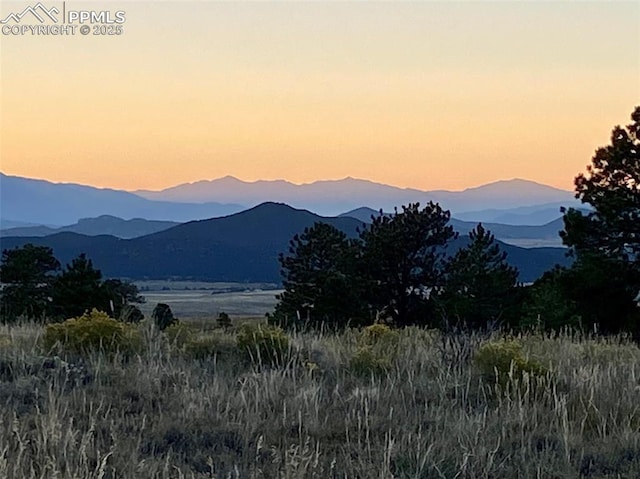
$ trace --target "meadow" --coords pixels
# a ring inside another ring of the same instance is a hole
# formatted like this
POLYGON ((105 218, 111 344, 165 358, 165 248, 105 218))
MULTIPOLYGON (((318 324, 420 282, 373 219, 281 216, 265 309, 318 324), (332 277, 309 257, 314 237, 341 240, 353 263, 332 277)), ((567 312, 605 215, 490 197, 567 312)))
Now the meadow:
POLYGON ((283 292, 273 283, 247 283, 149 280, 135 282, 145 299, 145 303, 138 305, 145 316, 150 317, 154 307, 159 303, 168 304, 177 318, 216 318, 222 311, 234 317, 251 316, 263 316, 268 312, 272 312, 276 302, 276 294, 283 292))
POLYGON ((202 328, 200 323, 181 323, 161 332, 147 321, 132 327, 137 341, 115 350, 104 347, 79 352, 48 343, 44 326, 31 323, 0 326, 0 478, 493 478, 640 478, 640 349, 622 337, 594 338, 569 332, 556 335, 536 333, 507 337, 500 333, 447 335, 434 330, 411 328, 393 331, 379 325, 360 331, 275 333, 279 341, 256 343, 239 328, 202 328), (503 353, 514 345, 521 349, 516 360, 503 353))

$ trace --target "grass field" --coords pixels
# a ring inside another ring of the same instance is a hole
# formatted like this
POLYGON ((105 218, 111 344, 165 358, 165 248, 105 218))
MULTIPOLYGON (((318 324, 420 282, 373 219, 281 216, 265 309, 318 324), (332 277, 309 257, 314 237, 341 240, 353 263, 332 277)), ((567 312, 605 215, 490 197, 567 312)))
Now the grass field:
POLYGON ((282 291, 275 288, 277 285, 270 283, 241 283, 151 280, 135 282, 147 302, 139 305, 142 312, 149 317, 157 303, 165 303, 170 306, 175 316, 181 318, 215 318, 220 312, 224 312, 233 317, 244 316, 263 316, 268 312, 272 312, 276 302, 275 296, 282 291))
POLYGON ((513 362, 509 374, 497 383, 473 359, 483 344, 498 339, 478 336, 445 336, 438 332, 412 328, 371 338, 358 330, 335 334, 302 333, 289 335, 289 345, 273 366, 251 359, 236 345, 236 330, 203 331, 182 327, 163 334, 148 324, 137 326, 140 341, 130 354, 96 352, 79 355, 43 350, 41 325, 0 326, 0 478, 480 478, 640 478, 640 349, 622 339, 589 339, 566 334, 556 337, 532 334, 516 338, 526 358, 541 366, 536 374, 517 375, 513 362))
POLYGON ((191 318, 216 317, 221 311, 233 316, 263 316, 268 312, 272 311, 276 303, 275 295, 282 291, 278 290, 220 293, 212 293, 211 291, 199 290, 182 291, 176 290, 174 291, 151 291, 142 293, 146 300, 140 307, 145 316, 149 316, 157 303, 165 303, 170 306, 175 316, 181 318, 191 318))

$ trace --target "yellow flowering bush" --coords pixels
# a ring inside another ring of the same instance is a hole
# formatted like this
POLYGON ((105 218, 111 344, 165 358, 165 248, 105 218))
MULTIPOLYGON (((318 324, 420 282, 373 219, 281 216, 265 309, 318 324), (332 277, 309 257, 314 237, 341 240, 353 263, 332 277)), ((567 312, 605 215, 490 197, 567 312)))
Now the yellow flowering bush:
POLYGON ((43 337, 43 346, 48 350, 58 347, 65 353, 85 354, 93 351, 101 351, 111 354, 118 351, 126 353, 136 350, 140 344, 140 337, 136 328, 129 324, 117 321, 109 317, 106 313, 94 309, 79 317, 68 319, 62 323, 47 325, 43 337))

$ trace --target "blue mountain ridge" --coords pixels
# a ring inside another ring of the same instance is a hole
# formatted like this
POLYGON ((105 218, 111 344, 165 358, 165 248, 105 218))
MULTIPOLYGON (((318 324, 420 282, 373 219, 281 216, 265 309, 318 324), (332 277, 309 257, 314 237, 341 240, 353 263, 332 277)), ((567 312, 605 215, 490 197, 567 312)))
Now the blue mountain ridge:
MULTIPOLYGON (((223 217, 185 223, 153 234, 131 239, 122 239, 107 235, 89 236, 68 232, 59 233, 44 237, 9 237, 0 239, 1 248, 13 248, 29 243, 51 247, 59 260, 65 264, 81 253, 86 253, 105 276, 135 279, 158 279, 175 278, 214 281, 253 282, 281 282, 280 267, 277 259, 279 254, 288 252, 290 238, 319 221, 331 224, 354 238, 359 228, 366 227, 362 221, 348 217, 322 217, 311 212, 276 203, 265 203, 248 210, 223 217)), ((556 264, 567 265, 570 261, 563 248, 523 248, 501 243, 501 248, 508 253, 508 261, 520 270, 520 281, 531 282, 556 264)), ((462 237, 450 244, 448 251, 452 252, 465 245, 469 239, 462 237)))

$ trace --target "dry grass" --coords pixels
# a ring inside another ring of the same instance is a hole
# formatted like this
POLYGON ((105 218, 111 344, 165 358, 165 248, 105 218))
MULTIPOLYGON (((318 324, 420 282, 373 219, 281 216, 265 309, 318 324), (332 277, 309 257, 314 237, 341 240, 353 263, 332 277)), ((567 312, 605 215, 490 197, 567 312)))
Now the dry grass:
POLYGON ((288 356, 276 369, 246 362, 234 345, 234 331, 201 331, 190 339, 207 345, 205 360, 194 359, 189 348, 146 325, 140 326, 144 346, 134 358, 93 353, 86 357, 52 357, 40 347, 41 326, 27 324, 0 328, 0 478, 188 478, 213 477, 228 478, 625 478, 640 477, 640 349, 619 339, 598 340, 562 335, 558 337, 530 335, 519 338, 525 355, 545 366, 546 375, 514 382, 505 390, 498 390, 475 369, 472 355, 486 339, 478 336, 443 337, 439 332, 414 329, 401 331, 387 369, 366 375, 353 371, 350 364, 362 337, 355 330, 339 334, 297 334, 290 338, 288 356))

